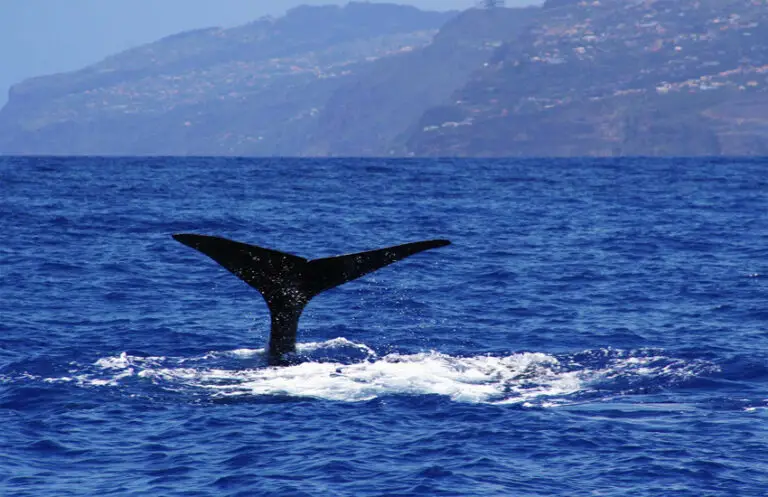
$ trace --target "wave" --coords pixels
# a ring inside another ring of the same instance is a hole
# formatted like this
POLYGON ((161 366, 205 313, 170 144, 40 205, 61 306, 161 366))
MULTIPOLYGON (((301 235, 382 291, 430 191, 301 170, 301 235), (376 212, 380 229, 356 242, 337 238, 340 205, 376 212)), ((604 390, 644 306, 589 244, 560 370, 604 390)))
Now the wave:
MULTIPOLYGON (((145 356, 124 352, 118 355, 99 358, 94 364, 71 368, 68 375, 36 378, 47 383, 71 383, 85 387, 110 387, 151 385, 168 392, 205 394, 212 400, 231 398, 281 396, 348 402, 360 402, 393 395, 441 395, 459 403, 519 404, 526 407, 551 407, 616 396, 659 391, 717 372, 719 368, 711 362, 670 357, 660 350, 642 349, 627 351, 611 349, 590 350, 568 355, 554 355, 538 352, 522 352, 499 356, 491 355, 455 356, 433 351, 410 354, 392 353, 380 356, 368 346, 341 338, 322 342, 298 344, 296 355, 289 366, 267 367, 265 349, 242 349, 210 352, 201 356, 185 357, 145 356)), ((34 375, 26 374, 25 381, 32 380, 34 375)))

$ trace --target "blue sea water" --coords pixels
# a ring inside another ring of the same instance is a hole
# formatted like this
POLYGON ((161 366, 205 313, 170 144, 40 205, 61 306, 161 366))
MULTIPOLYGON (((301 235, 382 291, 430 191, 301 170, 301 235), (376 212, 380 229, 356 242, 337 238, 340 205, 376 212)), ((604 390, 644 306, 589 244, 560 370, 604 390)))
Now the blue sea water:
POLYGON ((763 496, 768 494, 768 160, 676 159, 572 160, 454 160, 130 158, 0 158, 0 496, 162 495, 167 496, 407 496, 763 496), (453 245, 426 252, 316 297, 301 318, 298 356, 290 367, 268 367, 263 353, 269 325, 267 308, 259 294, 207 258, 170 238, 176 231, 214 234, 314 258, 371 249, 428 238, 449 238, 453 245))

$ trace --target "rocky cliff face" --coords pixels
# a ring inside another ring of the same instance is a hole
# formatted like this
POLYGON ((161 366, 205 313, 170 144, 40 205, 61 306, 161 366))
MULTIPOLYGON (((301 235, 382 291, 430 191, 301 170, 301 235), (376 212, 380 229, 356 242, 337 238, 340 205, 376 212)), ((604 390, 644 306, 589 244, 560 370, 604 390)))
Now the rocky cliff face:
POLYGON ((461 13, 430 13, 403 6, 357 3, 343 7, 301 7, 278 19, 265 19, 233 29, 209 29, 180 34, 115 56, 77 72, 29 80, 13 88, 8 105, 0 113, 0 152, 8 154, 336 155, 583 156, 640 155, 767 155, 768 147, 768 5, 765 0, 548 0, 541 8, 472 10, 461 13))
POLYGON ((468 10, 445 24, 429 46, 394 57, 383 58, 348 79, 330 98, 319 117, 315 152, 324 155, 402 155, 406 153, 406 141, 413 132, 422 115, 432 107, 450 104, 454 93, 463 87, 474 72, 483 67, 484 63, 505 40, 514 39, 538 12, 537 8, 524 9, 468 10))
POLYGON ((407 145, 415 155, 590 156, 595 155, 744 155, 768 153, 768 80, 768 10, 766 3, 749 0, 550 1, 519 38, 503 45, 458 93, 451 105, 426 111, 407 145))
POLYGON ((7 154, 110 154, 301 155, 311 150, 318 117, 330 97, 349 79, 379 59, 420 49, 429 43, 438 29, 456 13, 424 12, 411 7, 383 4, 351 3, 344 7, 298 7, 279 19, 264 19, 233 29, 206 29, 183 33, 117 55, 79 71, 29 80, 12 88, 7 106, 0 113, 0 152, 7 154))

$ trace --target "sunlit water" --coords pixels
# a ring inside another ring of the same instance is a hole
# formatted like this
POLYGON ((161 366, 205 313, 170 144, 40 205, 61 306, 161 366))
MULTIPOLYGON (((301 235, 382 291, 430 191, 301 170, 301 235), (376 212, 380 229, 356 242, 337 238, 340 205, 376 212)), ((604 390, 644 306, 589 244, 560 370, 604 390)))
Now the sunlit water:
POLYGON ((31 159, 0 158, 0 423, 0 495, 28 496, 111 495, 649 495, 765 495, 768 488, 768 161, 651 159, 556 161, 451 160, 31 159), (451 246, 425 252, 314 298, 301 319, 299 348, 286 367, 268 367, 264 349, 270 321, 260 295, 208 259, 169 238, 175 232, 214 234, 315 258, 437 237, 451 239, 451 246))

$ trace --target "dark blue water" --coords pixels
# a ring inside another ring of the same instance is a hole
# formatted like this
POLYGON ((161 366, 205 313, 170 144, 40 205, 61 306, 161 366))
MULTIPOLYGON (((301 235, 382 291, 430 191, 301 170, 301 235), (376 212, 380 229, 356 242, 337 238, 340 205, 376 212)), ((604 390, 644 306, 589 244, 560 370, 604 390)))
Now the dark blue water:
POLYGON ((768 160, 596 160, 592 161, 119 159, 4 159, 0 160, 0 496, 155 495, 174 496, 333 495, 765 496, 768 492, 768 160), (263 348, 268 332, 268 310, 258 293, 200 254, 172 240, 175 231, 214 234, 315 258, 430 238, 450 238, 454 244, 416 256, 315 298, 302 317, 298 356, 288 368, 267 368, 263 348))

